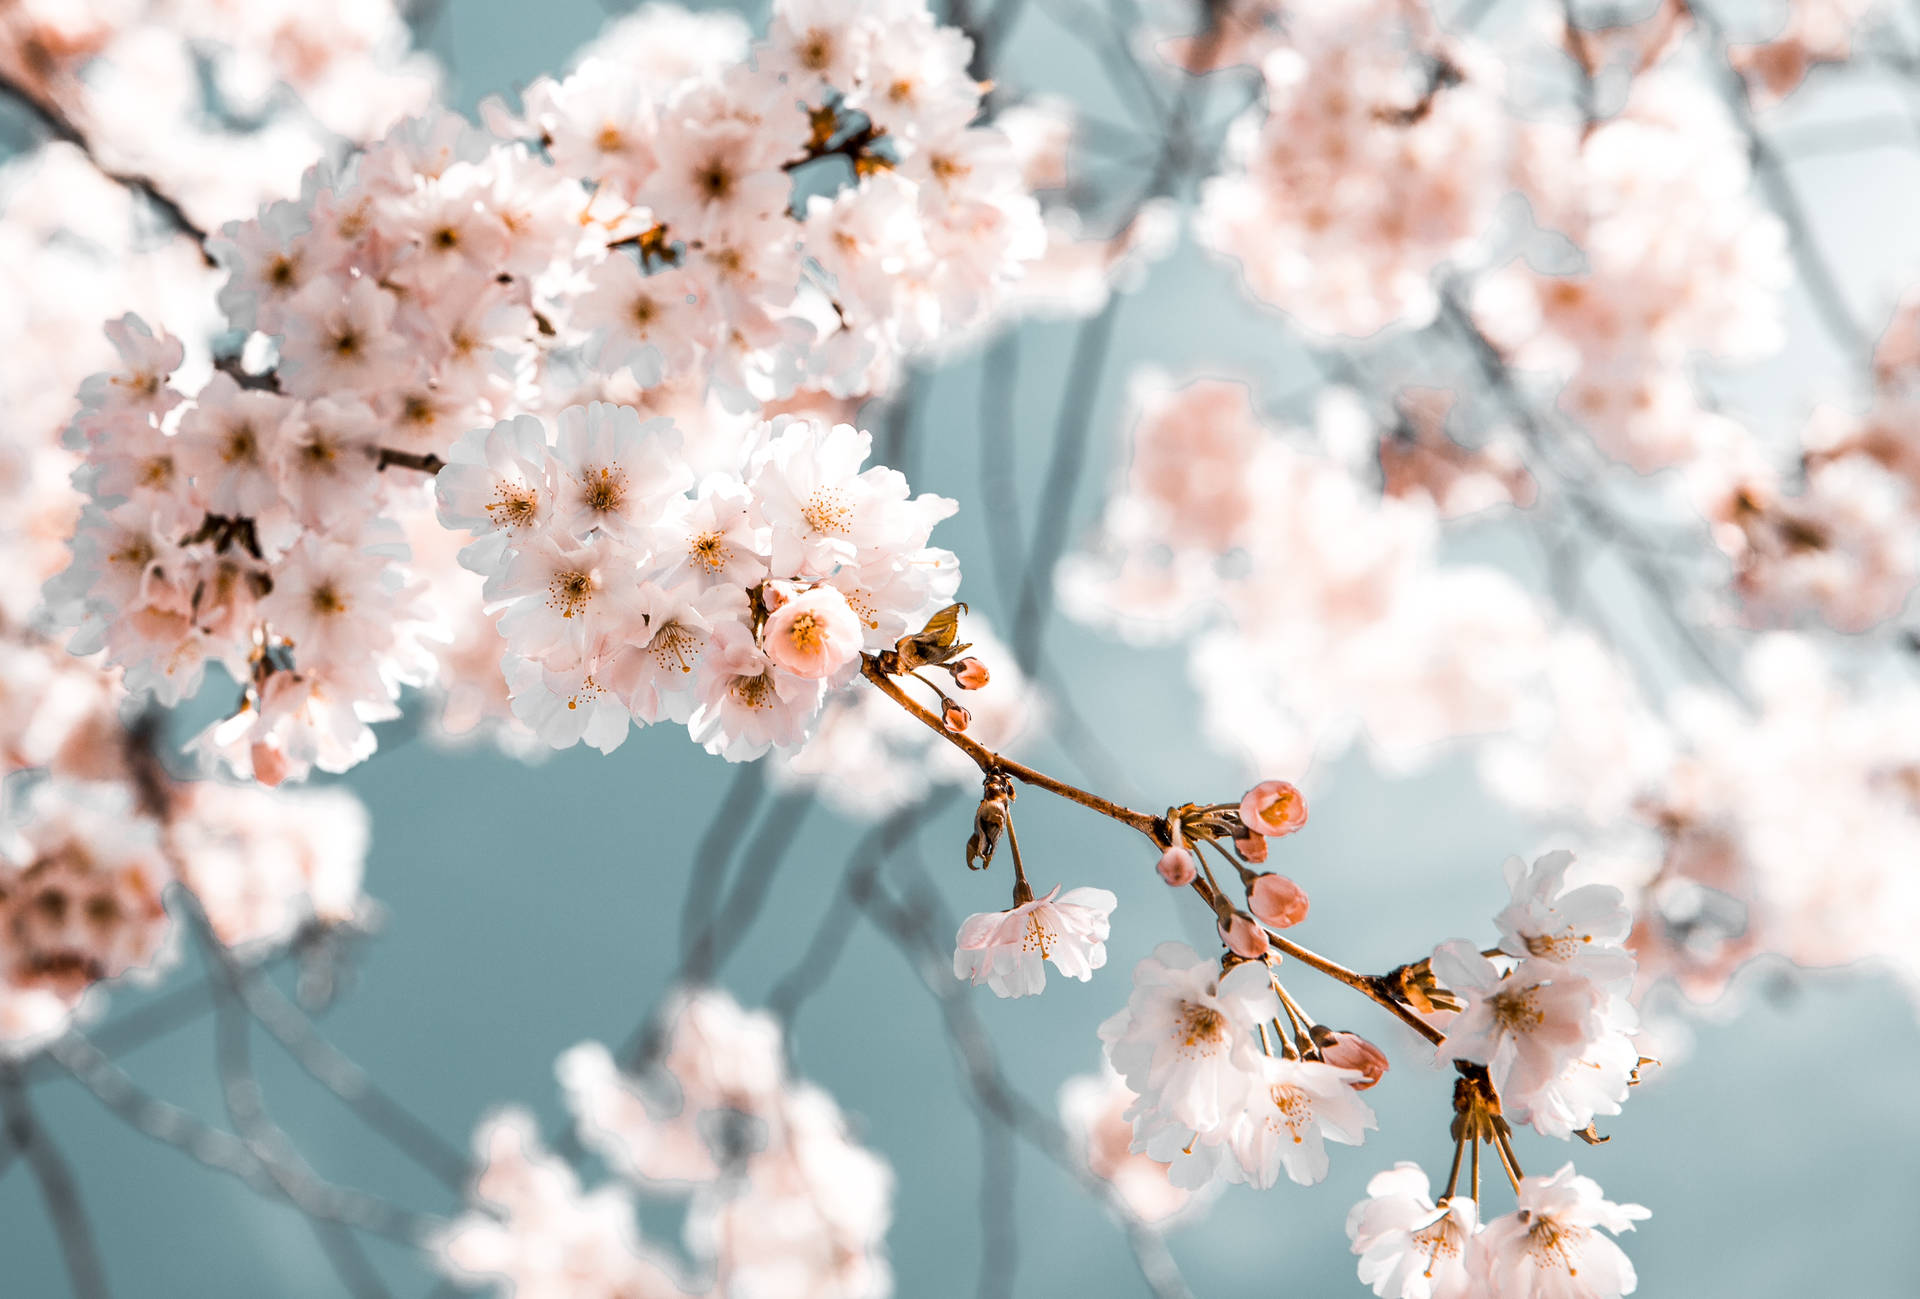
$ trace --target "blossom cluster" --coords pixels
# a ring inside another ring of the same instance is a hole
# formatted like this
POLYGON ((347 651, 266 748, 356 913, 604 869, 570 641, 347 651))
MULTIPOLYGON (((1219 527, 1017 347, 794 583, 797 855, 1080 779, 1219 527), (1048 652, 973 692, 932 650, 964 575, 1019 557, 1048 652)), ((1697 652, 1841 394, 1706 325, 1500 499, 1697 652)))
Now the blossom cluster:
POLYGON ((1524 1177, 1516 1189, 1515 1211, 1482 1223, 1475 1200, 1462 1196, 1432 1200, 1427 1176, 1417 1165, 1402 1163, 1370 1179, 1367 1199, 1354 1207, 1346 1223, 1354 1254, 1360 1255, 1359 1276, 1382 1299, 1536 1299, 1547 1294, 1575 1299, 1616 1299, 1637 1289, 1637 1274, 1623 1250, 1600 1229, 1616 1235, 1651 1215, 1642 1205, 1610 1203, 1594 1180, 1576 1174, 1570 1163, 1549 1177, 1524 1177))
POLYGON ((1703 403, 1690 367, 1703 355, 1726 361, 1754 360, 1776 352, 1784 340, 1784 293, 1790 278, 1784 226, 1752 197, 1746 143, 1715 96, 1693 74, 1667 64, 1635 79, 1621 111, 1593 125, 1550 122, 1530 126, 1518 183, 1544 233, 1571 242, 1583 259, 1578 269, 1537 270, 1532 263, 1554 264, 1550 252, 1525 241, 1518 250, 1527 256, 1480 277, 1471 294, 1475 323, 1519 369, 1558 382, 1557 407, 1608 455, 1644 472, 1689 461, 1709 449, 1722 425, 1703 403))
POLYGON ((828 680, 842 681, 858 643, 881 649, 953 592, 958 569, 924 542, 944 503, 907 500, 897 473, 860 470, 867 442, 844 425, 778 419, 880 390, 903 358, 984 320, 1037 248, 1038 215, 1004 135, 970 124, 981 106, 964 38, 906 2, 885 13, 780 6, 766 39, 749 46, 738 24, 652 9, 617 28, 569 78, 529 86, 520 118, 492 105, 486 132, 447 112, 411 120, 343 164, 311 169, 298 199, 271 204, 214 245, 230 273, 220 304, 248 346, 195 391, 169 384, 185 349, 134 319, 114 327, 122 366, 88 382, 70 437, 89 462, 80 482, 92 497, 69 573, 51 594, 83 653, 102 647, 135 689, 171 703, 191 694, 212 662, 245 688, 240 711, 204 736, 205 750, 264 783, 352 765, 374 749, 373 723, 396 715, 402 686, 447 685, 447 729, 493 720, 552 744, 619 742, 625 719, 690 721, 699 740, 736 758, 799 744, 828 680), (449 527, 496 535, 462 552, 469 576, 436 534, 419 472, 446 466, 440 514, 449 527), (525 517, 478 500, 492 467, 541 498, 525 517), (830 158, 851 164, 849 183, 809 193, 830 158), (653 48, 677 23, 690 40, 673 62, 653 48), (803 644, 798 658, 766 659, 768 644, 803 644))
POLYGON ((375 137, 403 116, 423 110, 438 91, 438 69, 431 57, 411 49, 405 6, 389 0, 351 0, 322 12, 293 0, 252 0, 241 6, 217 0, 150 0, 140 3, 10 3, 0 15, 0 75, 83 134, 98 165, 149 179, 201 225, 210 225, 294 190, 306 163, 344 141, 357 144, 375 137))
MULTIPOLYGON (((1470 257, 1483 242, 1499 198, 1512 187, 1510 127, 1502 111, 1499 67, 1470 42, 1440 35, 1425 7, 1392 0, 1340 0, 1287 11, 1283 22, 1235 51, 1242 58, 1258 57, 1265 100, 1234 123, 1222 174, 1204 184, 1195 226, 1202 245, 1239 263, 1247 290, 1319 333, 1366 336, 1391 326, 1425 324, 1439 308, 1434 276, 1443 266, 1470 257)), ((1185 45, 1195 51, 1209 38, 1200 36, 1185 45)))
POLYGON ((1920 390, 1920 295, 1909 294, 1896 309, 1874 352, 1871 405, 1858 416, 1824 405, 1807 421, 1786 463, 1736 426, 1688 468, 1689 493, 1709 522, 1712 538, 1733 564, 1733 589, 1743 621, 1762 626, 1790 626, 1818 622, 1844 632, 1865 632, 1900 614, 1920 579, 1920 458, 1913 454, 1909 432, 1920 390))
POLYGON ((140 805, 128 772, 114 769, 122 736, 89 740, 100 764, 90 780, 68 775, 47 776, 11 802, 0 821, 0 1056, 32 1051, 65 1029, 105 982, 128 976, 151 980, 174 962, 180 945, 179 921, 164 902, 168 888, 188 888, 218 939, 248 958, 285 945, 309 929, 352 924, 364 916, 360 885, 367 840, 366 813, 352 796, 332 789, 283 794, 214 784, 176 786, 163 813, 140 805))
POLYGON ((1327 1140, 1358 1145, 1377 1123, 1370 1107, 1356 1095, 1356 1084, 1367 1084, 1363 1072, 1325 1061, 1269 1052, 1268 1025, 1276 1035, 1283 1011, 1269 966, 1262 960, 1243 961, 1222 974, 1219 961, 1179 943, 1164 943, 1136 966, 1129 1005, 1100 1027, 1108 1061, 1137 1096, 1127 1114, 1134 1127, 1133 1149, 1170 1166, 1169 1178, 1175 1187, 1198 1188, 1216 1178, 1270 1188, 1283 1170, 1295 1183, 1314 1184, 1328 1173, 1327 1140))
POLYGON ((721 991, 699 990, 678 994, 667 1008, 662 1043, 649 1068, 629 1073, 598 1043, 581 1044, 561 1057, 557 1071, 582 1144, 605 1163, 615 1180, 587 1192, 568 1163, 545 1149, 531 1115, 512 1109, 488 1119, 474 1135, 479 1167, 473 1186, 474 1210, 445 1229, 434 1245, 447 1274, 467 1284, 494 1284, 517 1299, 672 1299, 695 1294, 721 1299, 866 1299, 890 1294, 891 1278, 883 1250, 893 1178, 884 1162, 858 1144, 830 1095, 788 1074, 780 1027, 768 1014, 744 1011, 721 991), (691 1264, 641 1238, 635 1227, 636 1194, 687 1200, 683 1239, 691 1264))
POLYGON ((954 556, 926 545, 932 527, 955 507, 938 496, 910 497, 904 477, 884 468, 864 468, 871 437, 851 427, 781 416, 761 428, 732 461, 713 466, 697 485, 671 420, 642 421, 633 409, 600 403, 562 410, 552 446, 540 421, 524 415, 461 439, 436 484, 443 523, 476 534, 462 561, 484 575, 507 651, 503 664, 517 716, 556 748, 582 739, 606 752, 624 740, 629 722, 685 721, 694 740, 736 761, 801 744, 828 690, 851 679, 865 650, 885 650, 951 597, 960 577, 954 556))
POLYGON ((1536 673, 1549 628, 1531 596, 1516 581, 1489 567, 1438 563, 1440 512, 1429 492, 1382 497, 1357 469, 1376 441, 1369 418, 1337 390, 1323 399, 1312 438, 1271 428, 1257 416, 1245 385, 1204 379, 1175 388, 1155 374, 1136 382, 1131 466, 1109 502, 1097 539, 1062 565, 1059 575, 1061 605, 1077 618, 1144 640, 1192 633, 1191 661, 1210 734, 1263 769, 1300 770, 1348 742, 1357 723, 1389 764, 1410 766, 1443 740, 1511 728, 1521 720, 1520 683, 1536 673))
POLYGON ((1438 1058, 1484 1065, 1501 1097, 1505 1114, 1549 1136, 1565 1138, 1589 1128, 1596 1116, 1617 1114, 1641 1063, 1632 1037, 1639 1020, 1628 998, 1637 968, 1634 954, 1624 946, 1633 919, 1620 890, 1603 884, 1566 885, 1573 854, 1562 851, 1543 856, 1527 868, 1516 858, 1506 867, 1512 901, 1495 919, 1501 935, 1497 964, 1468 941, 1454 940, 1438 946, 1431 959, 1435 980, 1464 1004, 1449 1025, 1438 1058))

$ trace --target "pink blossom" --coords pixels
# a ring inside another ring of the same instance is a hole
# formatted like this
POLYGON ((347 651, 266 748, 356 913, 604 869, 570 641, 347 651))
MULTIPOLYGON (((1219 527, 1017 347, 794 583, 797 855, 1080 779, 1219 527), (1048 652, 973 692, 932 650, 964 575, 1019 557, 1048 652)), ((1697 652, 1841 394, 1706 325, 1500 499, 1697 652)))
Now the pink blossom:
POLYGON ((956 939, 955 977, 971 979, 975 987, 985 982, 1002 998, 1033 995, 1045 989, 1046 965, 1050 960, 1063 975, 1085 982, 1105 963, 1110 914, 1118 902, 1113 892, 1095 888, 1078 888, 1063 895, 1058 885, 1050 893, 1006 911, 974 914, 962 923, 956 939))
POLYGON ((843 594, 831 585, 820 585, 805 591, 782 603, 768 618, 762 635, 767 656, 780 666, 800 676, 815 679, 835 678, 860 658, 863 630, 843 594))
POLYGON ((1476 1299, 1482 1293, 1483 1247, 1479 1235, 1479 1205, 1464 1194, 1435 1203, 1426 1174, 1415 1164, 1402 1162, 1374 1176, 1367 1185, 1367 1198, 1354 1206, 1347 1217, 1346 1230, 1359 1261, 1359 1279, 1381 1299, 1476 1299))
POLYGON ((1518 1211, 1487 1222, 1481 1244, 1485 1283, 1493 1299, 1539 1299, 1550 1294, 1575 1299, 1617 1299, 1634 1291, 1638 1283, 1635 1271, 1622 1249, 1598 1229, 1618 1234, 1650 1216, 1650 1211, 1636 1204, 1617 1205, 1605 1200, 1600 1187, 1567 1164, 1550 1177, 1525 1177, 1517 1190, 1518 1211))

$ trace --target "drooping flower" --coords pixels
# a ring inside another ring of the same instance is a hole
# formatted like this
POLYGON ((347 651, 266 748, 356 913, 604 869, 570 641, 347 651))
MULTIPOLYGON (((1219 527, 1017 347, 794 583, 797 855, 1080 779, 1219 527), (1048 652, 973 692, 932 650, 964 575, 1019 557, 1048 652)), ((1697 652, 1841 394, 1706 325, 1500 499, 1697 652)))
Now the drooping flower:
POLYGON ((1140 1098, 1134 1110, 1137 1144, 1161 1128, 1184 1129, 1183 1146, 1196 1134, 1222 1130, 1255 1082, 1262 1054, 1256 1026, 1282 1015, 1267 966, 1259 962, 1244 962, 1223 975, 1216 960, 1202 957, 1185 944, 1171 942, 1161 944, 1134 968, 1134 987, 1128 1006, 1099 1026, 1109 1060, 1140 1098))
POLYGON ((987 984, 1001 997, 1020 997, 1044 990, 1047 962, 1052 962, 1062 975, 1085 982, 1107 961, 1105 944, 1117 898, 1110 890, 1082 887, 1062 894, 1058 885, 1048 894, 1005 911, 975 914, 965 920, 958 931, 954 964, 956 977, 987 984))
POLYGON ((1359 1255, 1358 1276, 1381 1299, 1479 1299, 1482 1262, 1477 1203, 1468 1196, 1456 1196, 1437 1206, 1431 1198, 1428 1177, 1417 1164, 1401 1162, 1369 1180, 1366 1199, 1355 1205, 1347 1217, 1346 1229, 1354 1254, 1359 1255))
POLYGON ((1631 980, 1635 959, 1623 944, 1633 921, 1620 890, 1607 885, 1591 884, 1569 890, 1564 879, 1574 860, 1571 852, 1559 851, 1543 855, 1529 868, 1518 858, 1510 859, 1504 869, 1513 901, 1494 918, 1502 937, 1500 948, 1517 959, 1533 958, 1606 985, 1631 980))
POLYGON ((1617 1235, 1652 1215, 1643 1205, 1610 1203, 1596 1182, 1576 1174, 1570 1162, 1550 1177, 1524 1177, 1517 1191, 1517 1211, 1489 1221, 1481 1238, 1485 1283, 1490 1299, 1617 1299, 1635 1290, 1638 1276, 1624 1251, 1599 1228, 1617 1235))
POLYGON ((1262 1055, 1242 1112, 1235 1118, 1229 1142, 1234 1161, 1222 1167, 1227 1180, 1265 1188, 1275 1184, 1283 1167, 1291 1181, 1308 1186, 1324 1178, 1330 1165, 1324 1142, 1331 1140, 1352 1145, 1362 1144, 1365 1132, 1378 1126, 1372 1110, 1357 1094, 1353 1084, 1364 1080, 1358 1072, 1317 1061, 1262 1055))
POLYGON ((1461 940, 1440 944, 1432 958, 1433 970, 1444 986, 1466 1002, 1437 1051, 1439 1061, 1465 1060, 1485 1064, 1502 1096, 1528 1097, 1547 1086, 1603 1036, 1605 993, 1587 978, 1525 963, 1504 977, 1492 962, 1461 940))

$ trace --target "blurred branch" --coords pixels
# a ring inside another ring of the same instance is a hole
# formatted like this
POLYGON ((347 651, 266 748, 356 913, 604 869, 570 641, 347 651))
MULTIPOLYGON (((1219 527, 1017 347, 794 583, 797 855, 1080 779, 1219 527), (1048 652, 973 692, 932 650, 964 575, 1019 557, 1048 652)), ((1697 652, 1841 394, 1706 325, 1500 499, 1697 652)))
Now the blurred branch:
MULTIPOLYGON (((300 1188, 318 1180, 296 1150, 289 1136, 271 1120, 265 1109, 262 1090, 253 1071, 250 1048, 249 1018, 236 979, 220 990, 215 1021, 216 1052, 224 1105, 231 1123, 247 1147, 286 1197, 295 1200, 300 1188)), ((355 1237, 334 1220, 308 1216, 308 1223, 319 1245, 348 1292, 358 1299, 386 1299, 388 1292, 355 1237)), ((202 938, 210 947, 219 945, 209 930, 202 938)))
POLYGON ((75 1299, 105 1299, 109 1292, 92 1229, 69 1165, 33 1113, 25 1085, 17 1067, 10 1064, 0 1069, 0 1111, 9 1141, 26 1162, 34 1176, 50 1220, 58 1238, 75 1299))
POLYGON ((1016 466, 1018 442, 1013 433, 1017 417, 1015 399, 1022 339, 1016 324, 996 339, 982 362, 978 450, 980 476, 989 556, 1005 608, 1012 609, 1018 596, 1018 567, 1022 544, 1016 466))
MULTIPOLYGON (((1111 293, 1099 313, 1082 324, 1076 336, 1057 420, 1052 453, 1040 493, 1037 519, 1011 635, 1016 662, 1031 675, 1040 655, 1052 596, 1054 569, 1067 543, 1077 485, 1084 468, 1095 400, 1110 350, 1121 299, 1117 291, 1111 293)), ((1162 147, 1152 173, 1127 208, 1118 228, 1125 229, 1148 203, 1171 190, 1185 160, 1192 120, 1200 106, 1205 75, 1188 73, 1166 123, 1162 147)), ((1212 22, 1195 44, 1192 62, 1206 67, 1221 37, 1221 25, 1212 22)), ((1208 18, 1205 4, 1196 7, 1208 18)))
POLYGON ((10 76, 0 74, 0 96, 14 101, 31 114, 49 135, 78 149, 104 178, 143 198, 175 231, 193 240, 199 247, 202 259, 208 267, 218 267, 208 248, 209 233, 189 216, 179 202, 163 190, 150 176, 109 167, 102 161, 93 144, 79 126, 56 105, 42 99, 10 76))
POLYGON ((699 984, 710 981, 733 952, 746 945, 747 933, 765 903, 775 875, 798 837, 804 820, 817 801, 809 791, 795 791, 784 794, 767 809, 759 833, 746 850, 739 873, 713 921, 702 928, 693 941, 681 966, 679 981, 699 984))
POLYGON ((1191 1294, 1158 1233, 1133 1217, 1111 1184, 1093 1174, 1075 1155, 1059 1121, 1034 1106, 1010 1084, 962 984, 952 978, 950 963, 941 941, 928 928, 933 909, 923 900, 917 908, 895 900, 878 884, 860 905, 878 929, 897 946, 941 1011, 943 1026, 974 1105, 988 1112, 1108 1206, 1124 1230, 1143 1278, 1157 1299, 1191 1299, 1191 1294))
POLYGON ((734 850, 745 834, 765 791, 766 763, 741 763, 694 850, 680 922, 683 964, 696 937, 710 922, 734 850))
POLYGON ((801 1006, 828 981, 853 931, 849 907, 858 908, 870 894, 877 877, 913 828, 937 815, 955 798, 957 791, 948 786, 933 791, 888 815, 865 835, 856 848, 803 953, 776 982, 766 1000, 767 1009, 790 1028, 801 1006))
POLYGON ((1731 61, 1725 29, 1715 13, 1699 0, 1675 0, 1681 12, 1692 16, 1709 42, 1708 61, 1718 72, 1724 85, 1723 95, 1738 128, 1747 140, 1751 164, 1768 201, 1785 227, 1798 275, 1827 332, 1849 359, 1864 365, 1872 353, 1873 341, 1857 317, 1834 270, 1812 230, 1809 215, 1788 172, 1787 164, 1759 129, 1746 80, 1731 61))
MULTIPOLYGON (((1488 386, 1517 424, 1525 441, 1542 460, 1553 439, 1514 378, 1500 350, 1482 332, 1460 300, 1456 288, 1448 285, 1440 293, 1440 319, 1461 339, 1488 386)), ((1744 697, 1741 687, 1680 609, 1681 596, 1673 579, 1655 559, 1658 549, 1647 545, 1625 545, 1618 548, 1626 565, 1649 593, 1651 603, 1685 649, 1695 658, 1713 679, 1737 697, 1744 697)), ((1585 485, 1557 472, 1555 477, 1576 513, 1604 539, 1633 538, 1633 526, 1585 490, 1585 485)))

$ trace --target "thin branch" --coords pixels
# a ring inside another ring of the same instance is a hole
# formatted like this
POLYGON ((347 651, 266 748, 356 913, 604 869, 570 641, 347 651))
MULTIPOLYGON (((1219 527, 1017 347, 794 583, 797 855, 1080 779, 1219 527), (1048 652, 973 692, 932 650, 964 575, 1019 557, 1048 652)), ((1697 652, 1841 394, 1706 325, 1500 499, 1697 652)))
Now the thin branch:
POLYGON ((963 986, 953 979, 943 949, 927 928, 926 915, 890 898, 884 888, 876 888, 861 906, 879 930, 896 944, 940 1009, 945 1030, 974 1105, 994 1114, 1022 1139, 1107 1205, 1124 1231, 1144 1280, 1159 1299, 1191 1299, 1191 1294, 1158 1233, 1133 1215, 1112 1184, 1097 1176, 1076 1156, 1059 1122, 1026 1099, 1008 1081, 963 986))
POLYGON ((744 945, 746 933, 764 904, 776 873, 797 838, 805 816, 816 801, 810 792, 792 792, 773 802, 762 821, 761 830, 746 850, 740 872, 714 920, 700 931, 689 948, 681 969, 681 981, 703 983, 710 981, 729 957, 744 945))
POLYGON ((195 242, 206 265, 213 268, 219 265, 208 250, 209 232, 191 218, 178 201, 164 191, 150 176, 109 167, 101 160, 92 142, 74 121, 56 105, 44 100, 12 77, 0 73, 0 96, 11 99, 28 111, 48 134, 77 148, 103 177, 141 197, 175 230, 195 242))
POLYGON ((904 709, 965 753, 986 774, 1003 773, 1025 784, 1040 788, 1081 805, 1128 826, 1164 847, 1165 827, 1161 818, 1135 811, 994 753, 964 734, 950 731, 939 718, 905 694, 879 667, 872 655, 863 655, 862 674, 904 709))
POLYGON ((1018 598, 1018 557, 1023 550, 1016 474, 1015 393, 1021 349, 1018 327, 1010 327, 991 347, 982 366, 980 404, 979 468, 989 555, 1004 604, 1011 609, 1018 598))
POLYGON ((17 1068, 10 1065, 0 1072, 0 1109, 8 1137, 32 1171, 61 1248, 75 1299, 105 1299, 109 1292, 90 1222, 68 1163, 34 1116, 23 1080, 17 1068))
POLYGON ((764 794, 766 763, 741 764, 694 850, 680 923, 683 965, 696 934, 700 933, 711 921, 719 891, 724 882, 734 850, 742 840, 764 794))
POLYGON ((439 455, 431 453, 413 453, 391 448, 382 447, 376 451, 376 469, 382 471, 392 467, 404 468, 435 476, 447 464, 439 455))
POLYGON ((238 1179, 261 1196, 289 1201, 305 1216, 343 1223, 414 1247, 439 1226, 438 1220, 413 1213, 363 1193, 317 1181, 292 1194, 281 1186, 238 1136, 207 1124, 186 1110, 148 1095, 91 1043, 75 1033, 51 1043, 47 1050, 99 1104, 143 1135, 178 1150, 202 1166, 238 1179))

